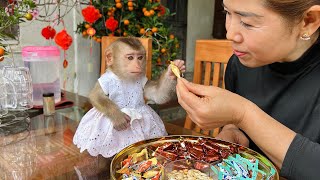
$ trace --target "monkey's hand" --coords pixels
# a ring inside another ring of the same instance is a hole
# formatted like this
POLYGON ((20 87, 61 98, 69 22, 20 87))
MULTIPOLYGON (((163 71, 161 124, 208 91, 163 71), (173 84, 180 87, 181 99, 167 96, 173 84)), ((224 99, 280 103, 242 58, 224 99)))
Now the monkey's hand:
MULTIPOLYGON (((174 60, 173 62, 176 67, 178 67, 181 73, 185 72, 185 68, 184 61, 182 60, 174 60)), ((176 79, 176 76, 173 72, 171 68, 171 66, 168 66, 167 76, 171 79, 174 80, 176 79)))
POLYGON ((131 118, 126 114, 120 111, 121 112, 116 114, 111 118, 115 118, 111 120, 114 128, 115 129, 118 131, 121 131, 127 129, 130 125, 131 118))
POLYGON ((129 127, 130 119, 130 117, 126 114, 121 111, 118 106, 105 95, 99 83, 97 82, 95 86, 91 92, 90 91, 89 97, 91 104, 100 112, 110 119, 115 129, 119 131, 119 130, 123 130, 129 127))
MULTIPOLYGON (((161 75, 160 79, 151 81, 148 81, 144 89, 144 95, 146 99, 157 104, 163 104, 169 102, 175 95, 176 97, 175 89, 177 81, 176 80, 176 75, 172 72, 170 64, 167 70, 161 75)), ((183 73, 184 71, 185 73, 185 68, 184 61, 182 60, 174 60, 173 62, 176 67, 180 69, 178 70, 183 73)))

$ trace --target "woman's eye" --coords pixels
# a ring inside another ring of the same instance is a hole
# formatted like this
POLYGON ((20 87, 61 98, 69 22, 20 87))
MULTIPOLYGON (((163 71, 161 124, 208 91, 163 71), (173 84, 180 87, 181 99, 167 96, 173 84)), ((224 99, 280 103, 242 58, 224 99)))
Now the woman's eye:
POLYGON ((135 58, 132 56, 128 56, 128 58, 127 56, 128 60, 133 60, 135 58))
POLYGON ((142 60, 144 57, 145 56, 140 56, 139 55, 138 60, 142 60))
POLYGON ((244 21, 240 21, 240 23, 243 27, 248 28, 254 27, 253 26, 243 22, 244 21))
POLYGON ((229 13, 228 11, 224 9, 222 12, 227 15, 230 15, 230 11, 229 13))

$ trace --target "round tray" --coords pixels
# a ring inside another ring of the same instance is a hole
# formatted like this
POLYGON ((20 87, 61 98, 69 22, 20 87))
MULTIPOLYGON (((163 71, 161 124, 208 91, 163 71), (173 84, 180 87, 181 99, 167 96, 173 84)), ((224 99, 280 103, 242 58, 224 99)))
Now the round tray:
MULTIPOLYGON (((151 139, 140 141, 129 146, 120 151, 113 159, 110 166, 110 176, 112 180, 116 180, 121 179, 120 174, 116 173, 117 170, 121 169, 121 162, 126 159, 129 155, 140 152, 141 150, 145 148, 158 146, 158 145, 170 142, 175 142, 188 141, 193 143, 197 142, 200 137, 205 140, 209 140, 222 146, 237 146, 239 150, 238 154, 242 155, 241 156, 249 159, 252 158, 259 160, 259 169, 262 170, 268 177, 271 173, 271 169, 277 170, 274 165, 265 157, 258 153, 250 149, 240 145, 224 141, 209 137, 199 136, 180 135, 178 136, 168 136, 151 139)), ((271 179, 275 180, 279 180, 279 175, 277 171, 275 173, 271 179)), ((260 177, 256 179, 261 179, 260 177)))

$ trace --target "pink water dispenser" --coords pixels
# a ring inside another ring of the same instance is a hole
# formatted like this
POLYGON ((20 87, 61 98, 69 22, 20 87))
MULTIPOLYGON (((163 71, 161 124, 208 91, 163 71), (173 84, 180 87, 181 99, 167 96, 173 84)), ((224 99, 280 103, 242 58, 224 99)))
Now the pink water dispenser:
POLYGON ((25 66, 29 68, 31 73, 33 88, 33 102, 35 106, 43 106, 43 93, 54 93, 54 97, 55 103, 61 101, 60 75, 59 70, 60 51, 59 51, 58 47, 54 46, 27 46, 22 48, 22 58, 24 62, 25 66))

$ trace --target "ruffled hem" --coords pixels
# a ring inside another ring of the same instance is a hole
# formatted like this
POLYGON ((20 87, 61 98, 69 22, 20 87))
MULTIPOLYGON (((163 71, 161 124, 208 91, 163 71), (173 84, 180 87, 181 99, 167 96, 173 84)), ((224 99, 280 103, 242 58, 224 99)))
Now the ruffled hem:
POLYGON ((167 135, 164 125, 159 116, 148 106, 145 107, 149 107, 138 110, 145 113, 141 113, 144 119, 153 119, 148 121, 144 120, 140 120, 134 121, 134 126, 126 130, 122 131, 116 131, 113 127, 112 122, 101 113, 94 108, 89 111, 85 115, 82 119, 76 132, 74 136, 73 142, 79 149, 80 147, 80 152, 87 150, 91 156, 96 156, 100 154, 106 158, 111 157, 117 153, 124 148, 136 142, 147 139, 159 137, 167 135))
POLYGON ((119 145, 118 141, 113 141, 113 143, 100 145, 101 146, 87 144, 86 142, 81 143, 81 142, 74 141, 74 144, 79 148, 81 153, 87 150, 88 153, 92 156, 96 156, 100 154, 104 157, 107 158, 112 157, 123 149, 130 145, 143 140, 155 138, 165 136, 168 134, 166 132, 165 134, 161 134, 149 137, 150 138, 140 139, 132 139, 129 143, 125 137, 122 139, 126 140, 127 143, 119 145))

